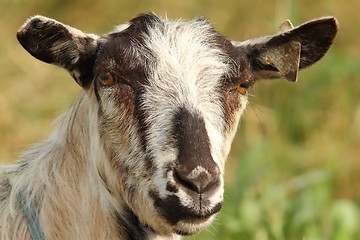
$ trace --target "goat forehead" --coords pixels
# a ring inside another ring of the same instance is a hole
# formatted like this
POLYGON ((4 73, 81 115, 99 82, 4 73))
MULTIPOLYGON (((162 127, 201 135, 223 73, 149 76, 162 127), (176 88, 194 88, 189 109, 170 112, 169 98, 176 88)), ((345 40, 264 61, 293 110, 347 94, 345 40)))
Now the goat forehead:
POLYGON ((208 21, 199 19, 187 22, 183 21, 170 21, 166 19, 161 19, 153 15, 145 15, 132 20, 128 26, 120 31, 111 34, 103 54, 114 62, 123 69, 143 71, 149 76, 150 80, 160 78, 164 84, 170 80, 172 84, 180 83, 195 84, 200 84, 207 77, 211 78, 216 82, 217 76, 221 76, 229 72, 230 58, 227 53, 230 45, 229 41, 216 32, 208 21))
POLYGON ((225 46, 226 39, 216 32, 210 24, 204 20, 194 20, 189 22, 175 21, 165 21, 160 24, 154 24, 148 31, 144 40, 146 47, 151 50, 156 59, 156 66, 162 68, 159 73, 171 73, 176 76, 180 77, 186 73, 186 75, 199 77, 198 74, 203 73, 210 70, 227 71, 227 64, 229 61, 225 46))
POLYGON ((204 105, 215 102, 219 99, 217 91, 222 79, 231 72, 231 60, 223 44, 227 40, 219 35, 208 22, 201 20, 195 20, 189 22, 175 21, 171 22, 167 21, 160 25, 154 25, 147 33, 144 40, 144 44, 151 50, 154 60, 151 64, 149 70, 149 74, 150 88, 147 97, 152 99, 163 107, 164 103, 160 104, 160 102, 167 102, 168 107, 180 105, 197 112, 202 109, 205 111, 204 105))

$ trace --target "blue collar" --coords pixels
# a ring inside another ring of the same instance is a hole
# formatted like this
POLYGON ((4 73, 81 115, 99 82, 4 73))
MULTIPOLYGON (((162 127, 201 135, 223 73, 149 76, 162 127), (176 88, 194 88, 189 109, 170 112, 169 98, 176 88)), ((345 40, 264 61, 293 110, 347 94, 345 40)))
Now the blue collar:
POLYGON ((27 223, 28 229, 33 239, 34 240, 45 240, 45 236, 43 231, 40 225, 39 220, 37 207, 35 203, 35 202, 32 201, 28 204, 26 200, 28 195, 23 192, 25 191, 21 191, 18 195, 17 197, 21 208, 27 223))

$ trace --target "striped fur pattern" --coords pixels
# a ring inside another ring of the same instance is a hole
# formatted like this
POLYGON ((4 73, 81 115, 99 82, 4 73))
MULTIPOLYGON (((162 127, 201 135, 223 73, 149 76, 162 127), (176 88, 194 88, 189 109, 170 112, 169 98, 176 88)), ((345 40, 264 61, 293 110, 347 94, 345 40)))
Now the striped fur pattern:
POLYGON ((49 18, 36 16, 28 20, 20 29, 17 36, 20 43, 29 53, 39 60, 66 68, 83 90, 76 101, 58 121, 58 127, 44 142, 37 144, 25 152, 17 165, 3 167, 0 172, 0 239, 32 239, 17 197, 21 192, 29 206, 35 204, 41 226, 47 239, 179 239, 181 235, 193 234, 205 228, 213 221, 223 202, 223 179, 225 162, 241 115, 247 104, 247 90, 260 77, 274 78, 283 77, 292 80, 299 69, 310 65, 322 57, 331 45, 337 30, 336 19, 329 17, 316 20, 294 29, 290 28, 276 35, 241 43, 229 40, 214 30, 209 21, 202 19, 190 21, 173 21, 150 14, 144 14, 117 28, 112 32, 103 35, 87 34, 49 18), (321 49, 314 58, 312 54, 302 55, 301 49, 314 48, 321 49), (291 68, 285 68, 281 65, 288 59, 295 62, 291 68), (319 29, 324 33, 322 38, 312 39, 319 29), (292 57, 282 55, 285 47, 292 57))

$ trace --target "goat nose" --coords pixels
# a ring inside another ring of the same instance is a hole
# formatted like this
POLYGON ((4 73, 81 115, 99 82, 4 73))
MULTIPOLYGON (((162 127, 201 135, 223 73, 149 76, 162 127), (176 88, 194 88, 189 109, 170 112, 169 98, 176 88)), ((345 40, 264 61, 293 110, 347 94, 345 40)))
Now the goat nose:
POLYGON ((205 193, 215 189, 219 186, 220 182, 219 175, 219 171, 212 171, 210 172, 205 169, 201 167, 198 167, 193 169, 189 174, 188 171, 182 171, 178 169, 174 169, 174 178, 177 184, 181 185, 183 187, 199 194, 205 193))

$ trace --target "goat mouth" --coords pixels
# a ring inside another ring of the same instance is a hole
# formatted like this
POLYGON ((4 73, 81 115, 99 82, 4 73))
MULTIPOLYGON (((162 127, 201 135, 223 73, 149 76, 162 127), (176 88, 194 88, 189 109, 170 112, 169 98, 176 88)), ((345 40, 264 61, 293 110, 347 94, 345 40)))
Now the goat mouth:
POLYGON ((149 195, 153 198, 155 207, 159 210, 160 214, 172 225, 176 225, 179 223, 187 225, 199 225, 203 224, 207 222, 218 212, 219 212, 222 206, 222 202, 218 203, 210 209, 198 209, 187 207, 182 205, 178 197, 173 195, 171 195, 164 199, 162 199, 156 194, 153 192, 149 195))
POLYGON ((216 214, 220 209, 221 208, 221 204, 219 204, 219 205, 215 207, 213 211, 209 212, 205 215, 203 214, 197 215, 192 218, 188 217, 187 218, 180 221, 175 225, 173 229, 176 234, 185 236, 194 234, 209 226, 214 218, 216 214))
POLYGON ((220 203, 213 208, 209 211, 205 212, 200 212, 200 213, 193 211, 190 210, 187 212, 182 213, 185 215, 186 214, 181 221, 181 222, 186 223, 195 224, 199 224, 203 223, 207 221, 214 215, 218 212, 219 212, 222 206, 222 204, 220 203))

